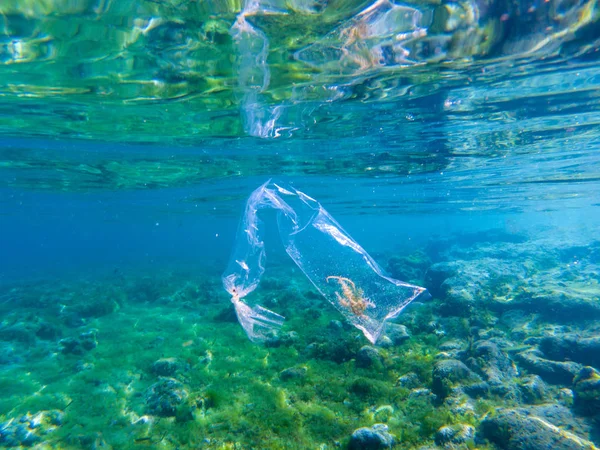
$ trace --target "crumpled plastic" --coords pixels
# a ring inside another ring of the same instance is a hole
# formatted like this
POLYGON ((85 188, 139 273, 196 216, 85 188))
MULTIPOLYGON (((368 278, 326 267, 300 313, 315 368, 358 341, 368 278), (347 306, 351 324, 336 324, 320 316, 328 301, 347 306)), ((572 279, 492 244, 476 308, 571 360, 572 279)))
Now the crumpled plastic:
POLYGON ((284 317, 259 305, 251 306, 244 299, 257 288, 265 269, 266 254, 264 240, 264 228, 258 214, 263 208, 277 211, 278 230, 286 252, 321 294, 353 325, 361 331, 370 342, 375 343, 383 331, 386 320, 396 317, 405 307, 422 294, 426 292, 425 288, 409 284, 387 276, 373 259, 316 200, 294 188, 269 180, 254 191, 248 198, 238 231, 236 242, 229 264, 222 278, 224 287, 230 295, 240 323, 252 341, 261 341, 273 335, 283 325, 284 317))

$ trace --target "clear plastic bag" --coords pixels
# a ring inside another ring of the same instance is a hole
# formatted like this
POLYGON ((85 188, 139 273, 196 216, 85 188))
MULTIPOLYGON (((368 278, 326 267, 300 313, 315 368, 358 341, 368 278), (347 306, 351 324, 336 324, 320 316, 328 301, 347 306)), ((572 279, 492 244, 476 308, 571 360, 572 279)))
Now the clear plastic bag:
POLYGON ((223 276, 224 287, 231 296, 239 320, 251 341, 263 340, 278 329, 284 321, 283 317, 260 306, 251 307, 242 299, 256 289, 265 269, 265 250, 261 223, 258 217, 259 210, 266 208, 276 210, 278 227, 286 252, 325 298, 339 310, 351 324, 362 331, 369 341, 375 343, 383 330, 386 320, 395 317, 411 302, 427 290, 386 276, 380 267, 357 242, 352 239, 326 210, 314 199, 300 191, 269 180, 250 195, 239 227, 236 244, 228 267, 223 276))

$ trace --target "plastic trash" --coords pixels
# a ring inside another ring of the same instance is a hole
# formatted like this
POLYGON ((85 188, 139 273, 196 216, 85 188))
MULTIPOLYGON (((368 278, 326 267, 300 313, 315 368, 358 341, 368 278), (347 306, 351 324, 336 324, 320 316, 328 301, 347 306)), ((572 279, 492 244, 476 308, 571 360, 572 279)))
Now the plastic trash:
POLYGON ((244 0, 241 12, 237 15, 236 20, 230 31, 237 53, 237 61, 236 66, 238 77, 238 87, 242 94, 241 104, 242 120, 245 131, 252 136, 263 138, 274 138, 279 137, 281 132, 289 128, 277 124, 283 109, 283 105, 270 105, 268 98, 265 93, 269 87, 271 74, 267 60, 269 52, 269 40, 265 33, 253 25, 247 20, 247 16, 262 13, 276 12, 278 10, 272 8, 276 2, 266 2, 258 0, 244 0))
POLYGON ((411 46, 427 37, 427 25, 431 20, 430 13, 424 15, 420 10, 408 5, 397 4, 389 0, 378 0, 353 17, 343 22, 335 29, 311 45, 296 52, 295 58, 319 70, 323 74, 335 74, 356 75, 388 68, 395 68, 414 65, 422 61, 415 60, 411 52, 411 46))
POLYGON ((261 341, 277 331, 285 318, 260 306, 250 306, 243 299, 256 289, 265 270, 265 252, 263 236, 264 229, 258 215, 261 209, 276 209, 278 229, 286 252, 325 298, 340 311, 351 324, 362 331, 369 341, 375 343, 383 330, 386 320, 397 316, 411 302, 427 290, 386 276, 380 267, 358 243, 351 238, 328 212, 314 199, 300 191, 269 180, 253 192, 247 200, 231 259, 223 277, 223 285, 230 295, 240 323, 252 341, 261 341))

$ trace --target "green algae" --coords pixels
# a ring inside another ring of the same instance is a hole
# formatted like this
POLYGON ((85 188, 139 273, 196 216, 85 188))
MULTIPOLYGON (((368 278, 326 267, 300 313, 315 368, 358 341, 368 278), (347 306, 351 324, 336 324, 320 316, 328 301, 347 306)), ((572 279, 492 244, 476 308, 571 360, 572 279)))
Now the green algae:
MULTIPOLYGON (((418 448, 431 443, 440 427, 477 426, 483 418, 494 415, 497 407, 518 404, 494 395, 472 401, 463 394, 437 403, 431 398, 432 370, 439 357, 439 346, 451 339, 466 339, 469 322, 461 316, 446 320, 445 334, 432 332, 432 318, 439 307, 437 299, 413 309, 403 316, 413 335, 403 344, 378 349, 382 364, 365 368, 357 367, 354 355, 366 343, 355 330, 335 324, 337 312, 323 307, 322 301, 311 285, 287 271, 291 269, 276 265, 256 294, 258 302, 276 302, 288 317, 282 333, 296 332, 295 338, 264 346, 250 343, 235 321, 227 318, 228 300, 222 293, 213 269, 206 267, 202 276, 190 276, 189 270, 161 270, 154 273, 121 272, 102 277, 35 281, 8 290, 15 296, 8 317, 13 325, 26 321, 38 326, 49 322, 60 328, 60 334, 14 341, 14 347, 22 351, 20 363, 1 366, 0 385, 5 395, 0 403, 1 422, 42 411, 62 411, 62 423, 43 439, 47 448, 79 448, 92 445, 128 449, 141 448, 332 448, 346 445, 353 430, 384 422, 403 448, 418 448), (148 399, 160 380, 174 380, 186 394, 169 412, 157 414, 148 399), (93 329, 98 345, 80 354, 61 351, 60 339, 76 339, 93 329), (416 386, 405 387, 400 380, 407 374, 415 374, 416 386), (302 369, 299 377, 286 378, 280 375, 289 368, 302 369), (55 302, 60 309, 49 308, 55 302), (72 321, 74 315, 83 321, 72 321)), ((466 448, 488 448, 467 441, 466 448)), ((36 326, 23 329, 35 334, 36 326)), ((474 350, 466 343, 467 356, 474 350)))
MULTIPOLYGON (((320 317, 315 325, 304 328, 300 342, 277 348, 266 348, 249 343, 234 323, 214 322, 209 318, 227 303, 202 304, 193 283, 171 277, 158 283, 162 292, 153 296, 152 303, 125 295, 133 290, 110 280, 97 283, 106 290, 85 288, 86 295, 67 299, 65 308, 89 317, 82 327, 62 330, 64 337, 77 336, 81 329, 97 329, 98 346, 82 355, 57 353, 51 360, 44 354, 29 362, 30 382, 8 383, 9 374, 3 371, 1 381, 12 386, 1 410, 2 418, 15 417, 28 411, 59 409, 65 412, 64 424, 52 433, 51 448, 75 448, 83 442, 95 442, 100 434, 103 441, 119 448, 134 448, 142 443, 163 448, 191 448, 201 444, 209 448, 223 448, 235 442, 243 448, 290 448, 291 441, 299 448, 308 448, 345 440, 357 426, 374 424, 374 415, 365 412, 388 402, 395 394, 394 373, 374 373, 367 369, 355 369, 352 359, 339 363, 330 360, 303 356, 303 348, 334 315, 320 317), (142 417, 150 417, 145 399, 148 388, 159 379, 151 370, 153 362, 165 356, 181 360, 183 368, 172 375, 183 383, 190 396, 174 417, 152 418, 146 423, 142 417), (107 291, 118 295, 120 288, 125 298, 117 309, 103 310, 101 314, 88 314, 84 303, 102 298, 107 291), (281 370, 302 363, 307 369, 305 378, 289 381, 279 379, 281 370), (192 307, 182 306, 181 302, 169 300, 171 295, 180 300, 182 290, 192 307)), ((83 287, 74 282, 69 285, 59 284, 62 292, 79 292, 83 287)), ((302 319, 292 319, 286 327, 301 327, 302 319)), ((137 279, 128 279, 124 285, 141 286, 137 279)), ((57 286, 37 285, 38 290, 52 290, 57 286)), ((354 337, 344 333, 344 340, 349 343, 354 337)), ((310 286, 302 286, 304 291, 310 291, 310 286)), ((385 418, 392 422, 393 414, 385 418)))

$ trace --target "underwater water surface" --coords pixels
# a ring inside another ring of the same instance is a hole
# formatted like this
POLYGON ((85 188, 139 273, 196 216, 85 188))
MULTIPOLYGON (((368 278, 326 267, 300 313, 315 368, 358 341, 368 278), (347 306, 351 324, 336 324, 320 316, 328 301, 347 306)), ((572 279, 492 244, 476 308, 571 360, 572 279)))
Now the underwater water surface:
POLYGON ((65 449, 594 449, 600 445, 600 10, 598 1, 460 1, 267 0, 219 1, 4 0, 0 5, 0 448, 65 449))

